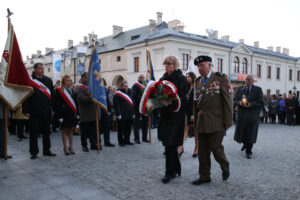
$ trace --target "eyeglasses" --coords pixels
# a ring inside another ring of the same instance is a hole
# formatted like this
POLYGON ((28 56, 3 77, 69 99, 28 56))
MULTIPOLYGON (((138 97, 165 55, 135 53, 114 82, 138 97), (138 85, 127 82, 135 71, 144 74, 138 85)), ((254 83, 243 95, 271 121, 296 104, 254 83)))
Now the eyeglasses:
POLYGON ((175 63, 169 62, 165 62, 167 63, 162 63, 167 66, 169 65, 173 65, 175 63))

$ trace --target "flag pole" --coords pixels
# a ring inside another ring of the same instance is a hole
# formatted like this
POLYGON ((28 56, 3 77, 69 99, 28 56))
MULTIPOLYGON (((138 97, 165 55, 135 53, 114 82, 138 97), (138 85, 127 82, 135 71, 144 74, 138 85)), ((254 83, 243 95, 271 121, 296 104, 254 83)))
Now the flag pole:
POLYGON ((149 133, 149 144, 151 144, 151 116, 149 113, 148 117, 148 121, 149 133))
POLYGON ((5 102, 5 111, 4 115, 5 119, 5 128, 4 126, 5 130, 4 132, 5 136, 4 134, 5 139, 4 150, 4 157, 6 161, 8 156, 7 153, 7 145, 8 129, 8 106, 5 102))
POLYGON ((96 103, 96 122, 97 136, 97 148, 98 154, 100 151, 100 142, 99 127, 99 121, 98 110, 98 106, 96 103))

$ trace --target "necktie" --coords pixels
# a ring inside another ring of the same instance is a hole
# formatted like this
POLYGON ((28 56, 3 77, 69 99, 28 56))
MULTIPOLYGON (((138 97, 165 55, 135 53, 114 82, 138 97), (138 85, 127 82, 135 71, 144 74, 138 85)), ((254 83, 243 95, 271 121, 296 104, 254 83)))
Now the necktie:
POLYGON ((249 87, 247 87, 246 89, 246 93, 248 96, 249 92, 249 87))

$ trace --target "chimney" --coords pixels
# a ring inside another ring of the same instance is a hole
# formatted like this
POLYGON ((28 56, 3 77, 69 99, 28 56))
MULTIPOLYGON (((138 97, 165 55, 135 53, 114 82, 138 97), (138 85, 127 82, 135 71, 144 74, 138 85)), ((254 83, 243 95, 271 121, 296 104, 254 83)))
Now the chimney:
POLYGON ((276 51, 277 53, 281 53, 281 47, 279 46, 280 47, 276 47, 276 51))
POLYGON ((93 34, 91 33, 89 34, 88 35, 88 43, 91 44, 92 44, 93 34))
POLYGON ((259 48, 259 41, 255 41, 254 43, 254 47, 259 48))
POLYGON ((221 39, 227 41, 229 41, 229 35, 224 35, 226 36, 222 36, 221 39))
POLYGON ((213 37, 212 35, 213 39, 218 39, 218 31, 213 31, 213 37))
POLYGON ((273 46, 270 46, 266 48, 270 51, 273 51, 273 46))
POLYGON ((98 35, 94 34, 94 40, 97 41, 97 36, 98 35))
POLYGON ((26 59, 26 61, 30 60, 30 58, 27 54, 26 59))
POLYGON ((37 57, 41 56, 42 52, 41 50, 37 50, 37 57))
POLYGON ((99 46, 104 46, 104 40, 103 39, 99 39, 98 42, 99 42, 99 46))
POLYGON ((239 42, 239 43, 244 44, 244 39, 240 39, 239 42))
POLYGON ((113 25, 113 36, 115 36, 122 32, 122 30, 123 28, 119 26, 113 25))
POLYGON ((68 48, 74 47, 73 46, 73 40, 68 40, 68 48))
POLYGON ((46 53, 44 54, 47 54, 55 50, 52 48, 50 48, 46 47, 45 50, 46 53))
POLYGON ((83 43, 87 43, 88 42, 88 38, 89 37, 85 36, 83 38, 83 43))
POLYGON ((289 49, 287 48, 283 48, 283 54, 288 55, 289 55, 289 49))
POLYGON ((162 14, 164 13, 160 12, 155 13, 157 14, 157 25, 161 24, 162 22, 162 14))
POLYGON ((156 29, 156 25, 155 20, 151 19, 149 19, 149 23, 150 33, 154 32, 156 29))

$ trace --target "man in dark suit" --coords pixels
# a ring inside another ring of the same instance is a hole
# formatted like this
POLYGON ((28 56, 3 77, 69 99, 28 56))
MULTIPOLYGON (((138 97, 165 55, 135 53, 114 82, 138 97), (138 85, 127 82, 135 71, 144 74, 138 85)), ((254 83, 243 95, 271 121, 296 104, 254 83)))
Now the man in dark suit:
POLYGON ((53 85, 52 80, 48 77, 43 75, 44 73, 44 65, 41 63, 36 63, 34 66, 34 71, 32 75, 32 81, 34 90, 34 94, 25 101, 23 105, 23 112, 25 116, 29 117, 30 129, 30 147, 29 151, 31 155, 31 159, 36 159, 39 151, 38 144, 38 136, 40 133, 43 137, 43 156, 55 156, 55 154, 50 151, 51 144, 50 139, 50 128, 52 112, 53 90, 53 85))
POLYGON ((251 159, 252 157, 252 152, 253 144, 256 143, 258 131, 259 121, 259 114, 261 109, 264 104, 263 97, 263 93, 261 88, 252 84, 254 81, 253 76, 249 75, 246 77, 245 86, 238 87, 238 90, 234 97, 234 103, 235 107, 238 107, 237 122, 235 131, 234 140, 239 143, 243 143, 241 151, 246 150, 246 158, 251 159))

